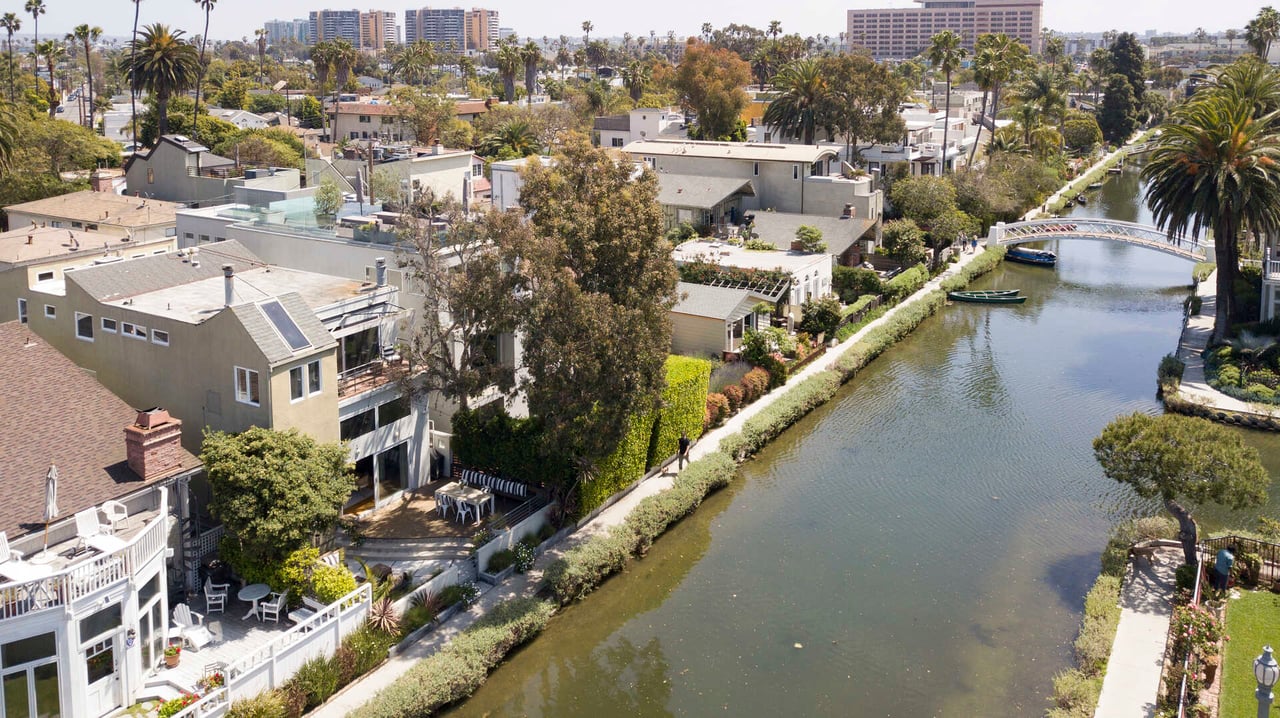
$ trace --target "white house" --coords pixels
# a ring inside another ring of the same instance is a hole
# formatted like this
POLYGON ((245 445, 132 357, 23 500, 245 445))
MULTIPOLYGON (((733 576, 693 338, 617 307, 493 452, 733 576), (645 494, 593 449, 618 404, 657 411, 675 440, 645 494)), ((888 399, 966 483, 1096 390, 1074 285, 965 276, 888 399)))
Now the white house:
MULTIPOLYGON (((749 250, 722 242, 697 239, 683 243, 673 249, 673 257, 678 265, 699 262, 705 262, 722 267, 753 271, 779 272, 785 276, 789 287, 786 296, 781 297, 783 311, 798 319, 801 305, 808 300, 828 296, 832 290, 832 261, 827 253, 807 253, 796 251, 763 251, 749 250)), ((768 288, 756 287, 757 291, 768 292, 768 288)))
POLYGON ((494 207, 500 210, 504 210, 519 206, 520 192, 523 182, 521 175, 522 170, 532 161, 536 161, 546 167, 554 161, 550 156, 538 156, 502 161, 490 162, 490 178, 492 190, 492 202, 494 207))
POLYGON ((684 115, 678 112, 656 108, 636 108, 626 114, 594 118, 593 129, 598 136, 598 146, 621 148, 633 141, 648 139, 678 139, 687 137, 687 132, 684 115))
POLYGON ((228 109, 213 107, 208 109, 211 116, 232 124, 242 129, 261 129, 270 126, 269 121, 263 116, 241 109, 228 109))

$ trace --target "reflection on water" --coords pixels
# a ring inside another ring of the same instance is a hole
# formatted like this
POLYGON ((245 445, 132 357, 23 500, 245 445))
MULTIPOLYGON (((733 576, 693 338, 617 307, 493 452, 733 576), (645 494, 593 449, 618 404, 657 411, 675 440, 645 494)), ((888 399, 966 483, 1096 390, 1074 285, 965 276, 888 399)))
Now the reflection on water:
MULTIPOLYGON (((1138 247, 1091 241, 1061 241, 1057 270, 1008 264, 978 282, 976 288, 1020 288, 1031 299, 1019 306, 950 305, 868 368, 836 397, 743 467, 740 480, 659 541, 650 554, 585 602, 558 616, 544 635, 513 658, 455 716, 735 715, 1022 716, 1042 713, 1053 673, 1067 666, 1084 594, 1095 577, 1107 527, 1118 518, 1158 510, 1102 476, 1092 456, 1091 440, 1117 413, 1160 410, 1154 398, 1156 364, 1176 343, 1190 263, 1138 247)), ((1114 196, 1077 211, 1131 212, 1118 219, 1141 219, 1139 207, 1114 196)), ((1280 440, 1270 435, 1248 434, 1272 469, 1280 468, 1280 440)), ((1207 524, 1250 523, 1253 517, 1204 511, 1207 524)), ((1137 178, 1125 174, 1126 196, 1137 196, 1137 178)))

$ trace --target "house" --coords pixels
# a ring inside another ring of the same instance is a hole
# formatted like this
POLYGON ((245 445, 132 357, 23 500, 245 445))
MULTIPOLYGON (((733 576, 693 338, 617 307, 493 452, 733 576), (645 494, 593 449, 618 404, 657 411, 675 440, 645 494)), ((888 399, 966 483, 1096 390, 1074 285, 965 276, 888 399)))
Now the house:
POLYGON ((677 291, 680 300, 670 311, 672 327, 672 353, 693 356, 709 356, 728 359, 740 352, 745 331, 759 328, 762 320, 755 314, 755 308, 762 303, 775 304, 781 297, 782 288, 774 292, 745 286, 717 286, 680 282, 677 291))
POLYGON ((360 483, 350 505, 362 508, 384 503, 427 477, 425 458, 427 410, 408 398, 400 381, 408 369, 395 350, 399 332, 407 326, 407 311, 401 308, 398 288, 387 284, 386 261, 378 263, 369 282, 267 264, 235 240, 71 272, 61 280, 33 283, 25 297, 32 307, 28 327, 133 405, 169 407, 180 416, 197 417, 181 432, 184 446, 198 451, 204 429, 237 432, 253 426, 298 430, 322 442, 347 441, 360 483))
POLYGON ((493 162, 489 164, 492 190, 491 194, 493 206, 500 210, 504 210, 519 206, 520 190, 523 184, 522 171, 531 161, 537 161, 543 166, 549 166, 554 160, 548 156, 533 156, 524 158, 493 162))
MULTIPOLYGON (((331 122, 331 134, 334 140, 363 140, 374 139, 386 142, 416 142, 412 126, 402 120, 399 109, 385 98, 360 101, 340 101, 328 110, 331 122)), ((488 103, 484 100, 455 100, 455 117, 464 121, 470 121, 487 111, 488 103)))
MULTIPOLYGON (((438 143, 428 149, 414 149, 412 153, 399 156, 388 154, 384 148, 374 147, 375 152, 383 148, 383 157, 397 157, 375 162, 373 172, 390 174, 400 181, 401 192, 406 193, 411 189, 417 198, 428 192, 441 199, 450 196, 469 205, 478 200, 489 200, 491 183, 484 176, 484 161, 469 150, 446 149, 438 143)), ((332 168, 355 187, 363 186, 358 177, 368 176, 369 166, 367 159, 334 159, 332 168)))
POLYGON ((0 474, 0 594, 6 598, 0 617, 0 646, 5 674, 0 693, 8 715, 108 716, 150 694, 146 686, 158 669, 170 635, 171 573, 181 575, 194 548, 186 530, 188 484, 201 472, 199 461, 180 444, 182 422, 161 410, 137 412, 27 326, 14 321, 0 324, 0 454, 4 459, 0 474), (57 520, 44 524, 46 479, 57 467, 57 520), (101 533, 90 535, 79 527, 81 517, 101 533))
POLYGON ((869 177, 845 176, 837 147, 808 145, 659 140, 635 140, 623 148, 623 152, 635 161, 644 163, 659 173, 685 175, 741 178, 752 183, 755 195, 742 198, 741 210, 768 210, 804 214, 841 215, 849 204, 858 216, 880 219, 882 196, 869 177))
POLYGON ((295 168, 281 168, 247 169, 239 167, 236 160, 215 155, 206 147, 182 135, 164 135, 151 150, 136 154, 126 162, 127 194, 182 203, 194 206, 225 203, 232 198, 237 188, 270 193, 280 197, 301 187, 301 173, 295 168))
POLYGON ((620 148, 636 140, 665 138, 670 139, 682 139, 687 137, 684 114, 657 108, 636 108, 625 114, 594 118, 593 131, 597 138, 597 146, 620 148))
POLYGON ((241 109, 229 109, 210 107, 209 112, 211 116, 232 124, 241 129, 261 129, 270 126, 270 122, 266 117, 241 109))
POLYGON ((796 239, 796 234, 801 226, 810 226, 822 232, 822 240, 827 246, 826 253, 832 256, 837 264, 845 266, 855 266, 862 262, 862 253, 873 251, 877 242, 875 230, 880 226, 876 220, 867 217, 847 216, 830 216, 776 212, 757 212, 752 215, 751 229, 753 237, 767 242, 780 250, 791 250, 796 239))
POLYGON ((127 197, 107 191, 85 190, 6 207, 10 230, 41 226, 83 232, 77 237, 84 243, 112 242, 121 238, 143 243, 176 236, 176 203, 151 198, 127 197))
POLYGON ((742 205, 745 198, 755 197, 756 193, 752 181, 738 177, 723 177, 677 174, 662 172, 657 175, 659 188, 657 200, 662 207, 667 229, 686 223, 702 228, 739 224, 743 217, 742 205))
MULTIPOLYGON (((706 263, 730 270, 743 270, 742 274, 769 277, 762 283, 752 281, 744 283, 768 295, 773 295, 775 285, 785 283, 789 289, 777 299, 781 312, 799 319, 801 305, 810 299, 821 298, 831 294, 832 280, 832 263, 829 255, 824 253, 807 253, 796 251, 756 251, 714 240, 695 239, 682 243, 673 249, 673 257, 677 264, 706 263)), ((736 273, 731 271, 726 274, 731 285, 741 285, 745 282, 730 279, 736 273)))
MULTIPOLYGON (((944 129, 946 137, 945 160, 950 171, 965 167, 971 150, 978 139, 978 124, 968 119, 970 113, 953 109, 949 117, 942 111, 933 112, 924 107, 906 106, 900 113, 906 126, 906 133, 900 142, 874 145, 861 151, 862 158, 870 172, 884 172, 887 165, 895 163, 908 163, 910 176, 942 175, 944 129)), ((984 129, 983 138, 989 141, 990 133, 984 129)), ((997 121, 1002 125, 1008 121, 997 121)))

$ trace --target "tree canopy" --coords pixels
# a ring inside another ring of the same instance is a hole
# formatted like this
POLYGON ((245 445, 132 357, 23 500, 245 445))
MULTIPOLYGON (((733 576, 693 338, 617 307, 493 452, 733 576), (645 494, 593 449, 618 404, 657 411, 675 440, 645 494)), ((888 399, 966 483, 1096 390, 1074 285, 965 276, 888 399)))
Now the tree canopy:
POLYGON ((732 51, 695 42, 688 45, 684 59, 678 66, 673 84, 681 103, 696 114, 699 138, 713 140, 729 137, 733 133, 749 100, 744 88, 751 80, 751 67, 732 51))

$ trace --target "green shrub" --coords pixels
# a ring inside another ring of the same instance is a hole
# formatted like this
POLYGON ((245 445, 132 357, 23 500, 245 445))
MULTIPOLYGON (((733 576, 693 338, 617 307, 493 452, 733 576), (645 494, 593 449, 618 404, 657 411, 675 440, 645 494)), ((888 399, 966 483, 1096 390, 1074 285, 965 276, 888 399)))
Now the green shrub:
POLYGON ((828 338, 832 337, 842 318, 840 302, 835 297, 829 296, 804 302, 802 306, 802 318, 797 329, 802 332, 806 332, 815 337, 819 334, 823 334, 828 338))
POLYGON ((766 408, 744 423, 743 430, 722 440, 719 448, 740 461, 754 454, 767 443, 815 408, 826 402, 834 395, 840 384, 840 375, 832 371, 822 371, 793 387, 766 408))
POLYGON ((579 492, 579 515, 585 515, 602 504, 611 496, 641 478, 645 474, 654 425, 654 412, 648 411, 630 416, 627 431, 611 453, 596 462, 594 478, 580 485, 579 492))
POLYGON ((707 396, 712 367, 709 361, 697 358, 678 356, 669 356, 665 365, 666 385, 663 391, 647 459, 647 467, 654 467, 677 452, 680 435, 684 431, 692 440, 700 437, 703 431, 707 396))
POLYGON ((1047 718, 1092 718, 1101 692, 1102 682, 1101 678, 1090 678, 1077 669, 1069 669, 1054 676, 1053 683, 1053 699, 1055 706, 1046 714, 1047 718))
POLYGON ((357 585, 355 578, 345 566, 333 566, 325 564, 320 564, 315 566, 312 572, 311 587, 312 594, 322 603, 329 604, 334 602, 356 589, 357 585))
POLYGON ((484 571, 489 574, 496 574, 515 564, 515 552, 511 549, 505 549, 492 554, 484 571))
POLYGON ((238 700, 231 704, 225 718, 288 718, 287 710, 284 697, 279 691, 267 690, 251 698, 238 700))
POLYGON ((1178 590, 1182 590, 1189 591, 1193 590, 1197 574, 1197 566, 1190 564, 1184 564, 1175 569, 1175 585, 1178 590))
POLYGON ((933 291, 915 301, 900 308, 890 317, 847 350, 834 362, 833 369, 841 375, 843 381, 849 381, 863 368, 888 348, 915 329, 923 320, 936 312, 945 303, 945 294, 940 291, 933 291))
POLYGON ((874 321, 878 319, 888 311, 889 307, 882 305, 869 311, 859 321, 843 324, 837 331, 835 337, 838 342, 843 342, 874 321))
POLYGON ((541 422, 537 418, 517 419, 500 410, 494 411, 490 406, 455 413, 452 419, 453 435, 452 448, 459 461, 467 466, 510 479, 535 484, 560 485, 570 479, 569 461, 545 441, 541 422))
POLYGON ((562 604, 578 600, 588 594, 606 578, 619 570, 626 564, 635 544, 634 535, 628 525, 616 526, 607 534, 592 539, 569 550, 564 557, 553 562, 544 573, 544 578, 556 599, 562 604))
POLYGON ((1261 368, 1248 373, 1247 381, 1252 384, 1260 384, 1270 389, 1274 390, 1280 386, 1280 375, 1273 371, 1267 368, 1261 368))
POLYGON ((1101 575, 1086 597, 1084 616, 1079 634, 1074 644, 1078 668, 1089 676, 1100 675, 1104 672, 1111 650, 1121 613, 1118 603, 1121 589, 1121 581, 1118 577, 1101 575))
POLYGON ((1232 573, 1237 579, 1239 583, 1251 588, 1257 586, 1261 577, 1261 572, 1263 564, 1261 556, 1257 553, 1245 552, 1238 555, 1232 567, 1232 573))
POLYGON ((881 293, 881 281, 877 272, 871 269, 856 267, 835 266, 833 270, 833 289, 840 298, 841 302, 848 304, 852 302, 862 295, 877 295, 881 293))
POLYGON ((1175 539, 1178 532, 1177 524, 1171 518, 1162 516, 1135 519, 1123 522, 1113 527, 1107 544, 1101 556, 1101 572, 1106 575, 1120 577, 1124 575, 1128 561, 1128 549, 1138 543, 1158 539, 1175 539))
POLYGON ((321 704, 337 691, 339 681, 338 670, 331 659, 324 657, 316 657, 303 664, 298 671, 287 683, 292 684, 305 698, 304 711, 310 711, 321 704))
POLYGON ((878 298, 874 295, 864 295, 859 297, 852 303, 845 307, 841 312, 841 318, 846 319, 863 311, 878 298))
POLYGON ((462 603, 467 606, 471 605, 478 597, 478 589, 473 583, 452 584, 441 590, 440 595, 441 605, 447 608, 458 603, 462 603))
POLYGON ((555 609, 551 603, 532 598, 521 598, 500 603, 440 651, 416 664, 358 712, 364 718, 402 718, 406 716, 424 716, 470 695, 482 684, 488 674, 510 651, 534 637, 545 628, 555 609))
POLYGON ((1185 369, 1185 364, 1173 354, 1167 354, 1161 360, 1158 369, 1158 377, 1162 380, 1169 380, 1180 381, 1185 369))
POLYGON ((906 297, 918 291, 929 280, 929 273, 925 265, 921 264, 912 267, 902 272, 891 279, 883 283, 883 293, 890 304, 896 304, 906 297))
POLYGON ((354 660, 352 669, 356 676, 365 674, 377 666, 386 659, 388 649, 400 640, 400 636, 388 634, 377 630, 368 625, 364 625, 354 631, 344 639, 341 645, 350 651, 354 660))
POLYGON ((744 249, 751 251, 772 251, 777 250, 777 247, 773 244, 765 240, 752 238, 745 241, 744 245, 744 249))
POLYGON ((357 658, 354 652, 346 644, 340 644, 336 649, 331 659, 338 675, 338 689, 344 687, 361 675, 357 670, 357 658))
POLYGON ((1275 392, 1270 388, 1262 384, 1249 384, 1245 389, 1246 392, 1256 398, 1263 401, 1269 401, 1275 398, 1275 392))

